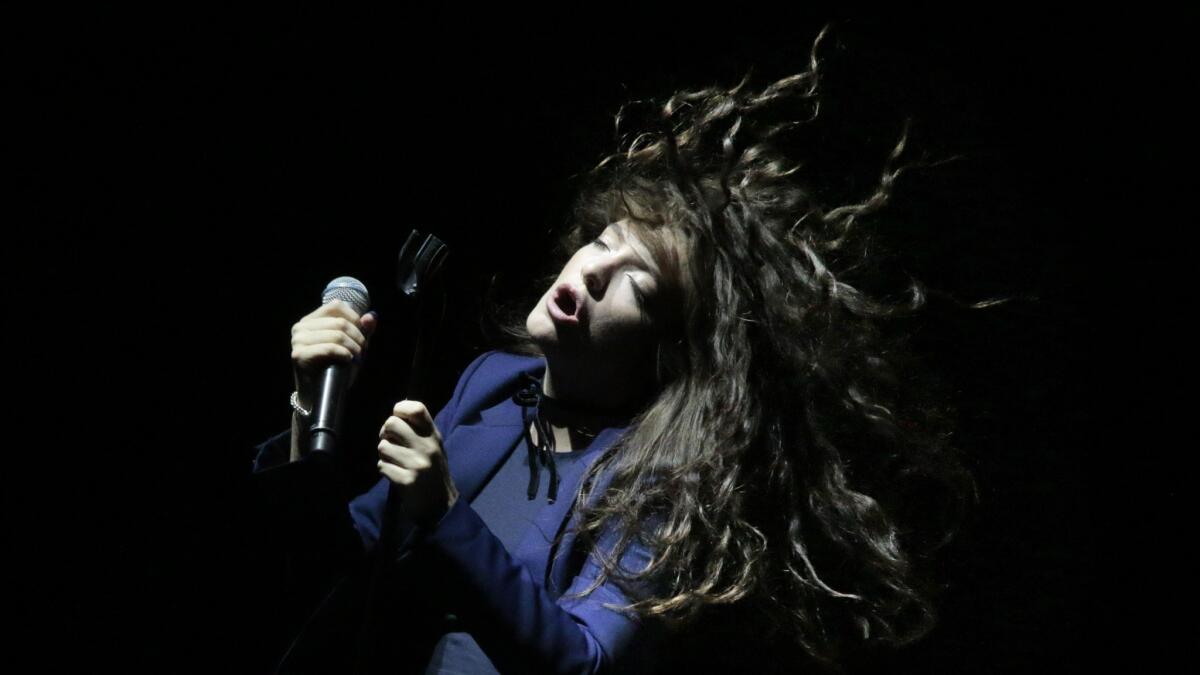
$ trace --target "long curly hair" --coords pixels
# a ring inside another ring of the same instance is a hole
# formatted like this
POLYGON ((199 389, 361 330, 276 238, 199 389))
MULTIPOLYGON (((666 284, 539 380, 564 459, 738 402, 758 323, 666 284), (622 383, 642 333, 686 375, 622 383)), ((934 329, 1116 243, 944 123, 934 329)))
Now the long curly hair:
MULTIPOLYGON (((929 289, 913 280, 901 295, 872 294, 863 289, 880 273, 866 221, 887 202, 896 180, 910 166, 894 167, 906 145, 907 123, 872 194, 854 204, 824 205, 820 175, 806 175, 790 148, 804 145, 799 133, 819 116, 817 51, 828 25, 814 39, 808 69, 753 91, 749 73, 738 85, 677 92, 665 101, 628 102, 615 117, 618 149, 586 173, 547 273, 535 288, 540 295, 568 257, 614 221, 625 218, 655 255, 665 275, 650 311, 658 325, 657 395, 586 472, 576 499, 578 541, 586 547, 613 540, 613 547, 595 547, 604 568, 585 596, 609 578, 636 601, 618 610, 660 619, 679 631, 723 607, 750 608, 737 623, 764 640, 787 642, 823 663, 836 664, 848 641, 912 642, 932 627, 934 591, 918 564, 947 540, 974 493, 973 482, 950 439, 953 414, 938 380, 924 376, 909 336, 886 326, 925 307, 929 289), (642 569, 627 569, 620 562, 635 539, 654 555, 642 569), (594 494, 597 476, 611 476, 603 494, 594 494)), ((498 319, 509 351, 540 355, 523 326, 529 302, 498 319)))

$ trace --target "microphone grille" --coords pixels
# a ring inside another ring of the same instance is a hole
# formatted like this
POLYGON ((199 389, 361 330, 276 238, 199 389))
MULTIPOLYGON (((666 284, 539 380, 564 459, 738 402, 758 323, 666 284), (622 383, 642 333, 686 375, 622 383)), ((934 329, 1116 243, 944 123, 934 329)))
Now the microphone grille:
POLYGON ((331 281, 324 290, 322 296, 322 305, 334 300, 341 300, 349 304, 357 314, 362 315, 367 311, 370 305, 369 295, 366 286, 354 277, 342 276, 331 281))

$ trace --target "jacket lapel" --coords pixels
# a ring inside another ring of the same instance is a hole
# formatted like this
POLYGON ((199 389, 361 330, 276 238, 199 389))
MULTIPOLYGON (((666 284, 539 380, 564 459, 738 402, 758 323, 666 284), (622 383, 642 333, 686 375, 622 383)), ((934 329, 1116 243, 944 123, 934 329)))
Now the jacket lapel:
MULTIPOLYGON (((524 427, 523 408, 506 397, 496 405, 480 411, 479 421, 473 424, 462 424, 454 428, 445 440, 448 467, 461 498, 473 501, 494 473, 521 441, 524 427)), ((606 448, 618 438, 624 428, 609 428, 600 432, 593 441, 583 461, 558 465, 559 479, 558 499, 545 505, 512 554, 526 566, 537 581, 542 581, 549 561, 550 547, 559 531, 567 525, 581 477, 589 465, 606 448)), ((556 566, 553 580, 560 588, 579 571, 556 566)), ((555 555, 557 560, 571 550, 574 536, 567 535, 555 555)), ((600 489, 606 483, 601 478, 600 489)))
POLYGON ((493 407, 481 410, 479 423, 457 425, 445 440, 447 462, 451 476, 462 498, 472 502, 494 472, 506 458, 522 436, 523 422, 520 407, 510 399, 504 399, 493 407))

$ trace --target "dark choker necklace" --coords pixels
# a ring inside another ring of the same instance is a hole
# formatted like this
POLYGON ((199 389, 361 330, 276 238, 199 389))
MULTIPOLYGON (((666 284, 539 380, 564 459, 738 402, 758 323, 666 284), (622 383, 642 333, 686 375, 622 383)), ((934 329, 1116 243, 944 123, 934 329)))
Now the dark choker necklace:
POLYGON ((553 504, 557 496, 558 478, 555 457, 555 442, 551 423, 567 427, 572 431, 588 438, 594 438, 602 428, 626 425, 636 411, 620 412, 591 410, 572 405, 545 395, 542 389, 542 380, 527 373, 521 373, 521 383, 512 400, 524 408, 524 433, 530 453, 530 479, 527 497, 532 500, 536 497, 539 479, 538 463, 548 467, 550 474, 548 501, 553 504), (533 439, 530 430, 536 425, 539 437, 536 443, 533 439))
POLYGON ((637 408, 621 410, 601 410, 563 401, 546 395, 542 389, 542 380, 527 373, 521 373, 521 386, 513 397, 514 402, 526 407, 535 407, 544 419, 558 426, 565 426, 592 435, 599 429, 616 426, 625 426, 638 412, 637 408))

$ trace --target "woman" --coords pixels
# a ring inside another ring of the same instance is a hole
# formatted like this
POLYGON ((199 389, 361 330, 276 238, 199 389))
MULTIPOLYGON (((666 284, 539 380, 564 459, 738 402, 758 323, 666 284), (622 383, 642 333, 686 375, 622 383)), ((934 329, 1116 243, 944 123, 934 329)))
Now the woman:
MULTIPOLYGON (((505 328, 506 348, 482 355, 465 371, 450 402, 434 419, 420 401, 401 401, 380 431, 378 485, 350 505, 351 519, 366 551, 375 543, 387 485, 403 492, 405 561, 426 566, 420 585, 426 605, 454 620, 433 629, 437 645, 415 666, 433 672, 630 672, 706 666, 736 667, 752 658, 784 670, 801 656, 831 667, 856 643, 904 643, 922 635, 932 625, 931 599, 915 565, 947 529, 918 510, 934 483, 959 498, 971 484, 946 442, 946 425, 881 320, 911 314, 925 303, 923 290, 914 282, 906 300, 890 305, 860 289, 876 270, 859 223, 883 205, 900 170, 890 167, 905 147, 901 136, 876 191, 860 203, 831 207, 822 203, 818 176, 805 176, 785 150, 817 115, 817 49, 824 30, 814 44, 809 70, 753 91, 746 85, 679 92, 663 103, 626 105, 616 119, 622 147, 588 174, 560 243, 557 271, 531 311, 505 328), (730 641, 737 636, 758 640, 745 650, 730 641), (695 641, 709 629, 722 640, 695 641), (528 489, 514 497, 518 475, 528 489)), ((308 315, 293 328, 293 357, 302 407, 319 364, 360 354, 376 324, 336 304, 308 315)), ((260 447, 260 469, 281 454, 282 435, 260 447)))

